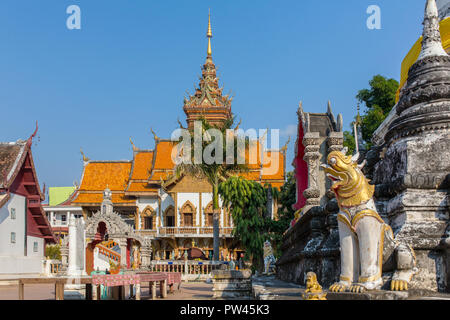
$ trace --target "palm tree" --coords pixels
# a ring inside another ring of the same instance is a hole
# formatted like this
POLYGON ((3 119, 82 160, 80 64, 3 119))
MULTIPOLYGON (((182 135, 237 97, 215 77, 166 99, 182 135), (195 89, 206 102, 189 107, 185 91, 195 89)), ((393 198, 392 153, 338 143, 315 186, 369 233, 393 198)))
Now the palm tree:
MULTIPOLYGON (((219 225, 220 210, 219 201, 219 184, 234 175, 248 171, 246 164, 238 164, 238 152, 240 152, 239 145, 237 142, 238 138, 235 134, 232 135, 233 143, 233 158, 231 162, 229 157, 226 153, 227 148, 226 141, 227 129, 234 133, 238 126, 233 129, 234 120, 234 116, 219 125, 213 125, 203 118, 198 120, 197 124, 201 124, 201 129, 202 137, 208 134, 208 129, 216 129, 220 134, 221 141, 216 143, 222 143, 221 154, 215 154, 219 152, 216 147, 211 154, 212 157, 218 157, 223 159, 222 163, 206 163, 203 158, 199 163, 195 161, 195 148, 191 148, 190 155, 183 155, 188 158, 190 163, 182 163, 177 165, 175 169, 175 178, 178 179, 183 175, 189 175, 198 178, 207 180, 212 187, 213 199, 213 261, 219 261, 219 234, 220 230, 219 225)), ((201 150, 203 156, 203 152, 207 146, 215 142, 216 136, 210 141, 201 138, 202 147, 201 150)), ((193 127, 190 131, 191 140, 189 145, 195 146, 193 127)), ((248 145, 248 138, 243 142, 246 149, 248 145)), ((179 150, 181 155, 185 150, 179 150)))

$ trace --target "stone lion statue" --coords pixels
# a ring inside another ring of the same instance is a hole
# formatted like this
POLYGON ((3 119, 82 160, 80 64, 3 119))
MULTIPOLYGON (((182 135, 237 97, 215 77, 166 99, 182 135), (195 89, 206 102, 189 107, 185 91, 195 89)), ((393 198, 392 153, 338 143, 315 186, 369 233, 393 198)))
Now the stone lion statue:
POLYGON ((276 260, 274 256, 272 247, 270 241, 266 240, 264 244, 264 273, 267 274, 269 273, 271 268, 270 269, 272 263, 273 265, 276 261, 276 260))
POLYGON ((385 223, 378 213, 373 199, 374 189, 361 171, 365 162, 358 166, 359 153, 348 157, 346 147, 343 151, 332 151, 327 158, 328 165, 321 165, 327 175, 333 182, 331 188, 335 194, 340 210, 337 216, 341 251, 341 268, 340 281, 334 284, 329 288, 331 292, 342 292, 348 290, 352 292, 362 292, 366 290, 373 290, 380 289, 383 284, 382 271, 394 271, 391 283, 391 290, 408 290, 408 286, 416 270, 415 266, 416 260, 413 249, 405 244, 399 244, 395 239, 391 227, 385 223))
POLYGON ((319 283, 318 283, 316 274, 313 272, 308 272, 306 276, 306 289, 303 295, 302 296, 303 300, 326 300, 326 296, 327 294, 323 292, 322 287, 319 283))

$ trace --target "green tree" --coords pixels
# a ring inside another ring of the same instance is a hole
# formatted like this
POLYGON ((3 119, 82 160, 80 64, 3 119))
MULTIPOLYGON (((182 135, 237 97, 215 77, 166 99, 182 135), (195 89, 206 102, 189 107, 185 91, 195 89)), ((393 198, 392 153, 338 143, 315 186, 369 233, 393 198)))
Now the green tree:
POLYGON ((287 179, 285 183, 281 188, 278 196, 278 200, 280 205, 278 212, 278 220, 273 220, 269 221, 269 229, 268 227, 269 234, 274 251, 275 256, 280 257, 281 255, 281 248, 283 235, 290 225, 292 220, 294 219, 295 213, 293 206, 296 202, 296 184, 295 173, 292 171, 287 173, 287 179))
MULTIPOLYGON (((233 236, 239 240, 246 253, 245 260, 251 260, 254 269, 262 270, 263 264, 263 242, 269 238, 268 231, 270 218, 266 216, 267 210, 267 186, 263 186, 259 183, 254 181, 249 181, 241 177, 231 177, 219 185, 219 192, 224 202, 224 205, 229 206, 232 216, 234 225, 233 236)), ((276 197, 277 193, 272 193, 276 197)))
POLYGON ((55 260, 61 260, 61 255, 60 246, 58 245, 46 245, 45 250, 45 256, 50 259, 55 260))
POLYGON ((227 130, 232 129, 234 122, 234 116, 219 126, 210 124, 204 119, 200 119, 198 122, 201 126, 202 141, 200 158, 214 143, 222 144, 222 148, 213 148, 211 155, 214 157, 218 156, 218 158, 223 159, 222 163, 215 161, 212 163, 205 162, 203 158, 197 161, 198 154, 196 154, 199 151, 194 147, 196 140, 194 129, 190 130, 190 140, 191 152, 188 156, 190 163, 182 163, 176 166, 175 174, 177 178, 183 175, 189 175, 199 178, 203 178, 207 180, 211 186, 213 191, 213 240, 213 260, 219 261, 219 217, 220 213, 219 198, 219 183, 240 172, 244 172, 248 170, 246 164, 238 164, 238 148, 237 137, 233 135, 234 143, 233 161, 228 161, 226 152, 227 148, 227 130), (202 138, 209 129, 216 129, 219 134, 216 138, 212 136, 210 141, 202 138), (221 154, 216 154, 216 152, 221 152, 221 154))
MULTIPOLYGON (((399 87, 399 83, 394 79, 388 79, 380 75, 376 75, 369 82, 370 88, 359 90, 356 97, 359 102, 365 104, 366 108, 365 114, 361 115, 361 127, 363 142, 368 150, 372 145, 371 141, 373 134, 380 125, 385 119, 394 106, 395 102, 396 93, 399 87)), ((344 131, 344 146, 348 147, 349 151, 353 151, 355 147, 354 133, 352 128, 352 131, 344 131)), ((355 116, 355 120, 350 124, 353 129, 353 124, 357 121, 355 116)))

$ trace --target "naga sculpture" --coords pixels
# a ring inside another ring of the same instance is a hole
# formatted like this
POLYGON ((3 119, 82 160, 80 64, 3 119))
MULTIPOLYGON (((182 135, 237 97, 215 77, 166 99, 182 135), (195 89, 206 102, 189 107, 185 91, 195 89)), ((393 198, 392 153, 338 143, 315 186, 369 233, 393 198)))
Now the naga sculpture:
POLYGON ((408 286, 416 270, 415 266, 416 260, 413 249, 408 245, 397 242, 390 226, 384 222, 378 213, 373 199, 374 189, 361 171, 365 163, 358 165, 359 152, 353 156, 347 156, 347 147, 343 151, 332 151, 327 158, 328 165, 321 166, 333 183, 331 187, 335 194, 340 210, 337 216, 341 251, 341 268, 340 281, 330 286, 329 291, 334 292, 342 292, 348 290, 352 292, 362 292, 366 290, 373 290, 380 289, 383 284, 382 271, 394 271, 391 282, 391 290, 396 291, 408 290, 408 286))

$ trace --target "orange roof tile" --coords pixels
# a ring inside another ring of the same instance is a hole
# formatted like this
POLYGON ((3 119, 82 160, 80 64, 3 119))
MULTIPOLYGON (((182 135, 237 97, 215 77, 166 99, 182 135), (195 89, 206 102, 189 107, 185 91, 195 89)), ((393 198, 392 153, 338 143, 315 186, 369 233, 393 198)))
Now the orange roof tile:
POLYGON ((131 169, 131 162, 127 161, 121 162, 90 162, 85 166, 81 184, 79 191, 103 191, 107 187, 113 191, 124 191, 131 169))
POLYGON ((157 144, 155 149, 156 155, 154 162, 153 170, 162 169, 168 169, 172 170, 175 166, 175 164, 172 160, 172 153, 173 147, 177 144, 174 142, 165 140, 163 141, 159 141, 157 144))
MULTIPOLYGON (((71 203, 78 204, 91 204, 100 205, 103 200, 103 193, 101 192, 91 193, 87 193, 80 191, 76 199, 71 203)), ((113 204, 117 205, 118 204, 126 205, 127 204, 131 205, 135 205, 136 201, 136 200, 128 198, 122 193, 113 193, 112 196, 112 200, 113 204)))
POLYGON ((149 187, 147 182, 132 182, 129 186, 126 191, 127 193, 132 192, 158 192, 159 188, 160 187, 149 187))
POLYGON ((261 167, 261 154, 260 149, 261 151, 261 145, 259 141, 253 141, 255 142, 251 143, 246 147, 245 152, 245 163, 250 170, 255 169, 259 170, 261 167))
POLYGON ((141 151, 137 153, 136 152, 133 163, 131 177, 132 180, 147 180, 150 175, 152 169, 152 165, 154 152, 152 151, 141 151))
POLYGON ((281 189, 281 188, 284 184, 284 182, 271 182, 270 185, 271 183, 272 187, 279 189, 281 189))
POLYGON ((154 171, 152 174, 150 181, 153 181, 160 182, 161 178, 162 180, 166 180, 170 178, 173 173, 173 170, 169 170, 165 171, 154 171))
POLYGON ((264 154, 264 160, 262 174, 262 180, 284 180, 285 166, 285 153, 278 151, 265 151, 264 154))
POLYGON ((257 171, 251 170, 247 172, 239 173, 238 175, 247 180, 255 181, 259 181, 260 179, 260 172, 259 170, 257 171))

